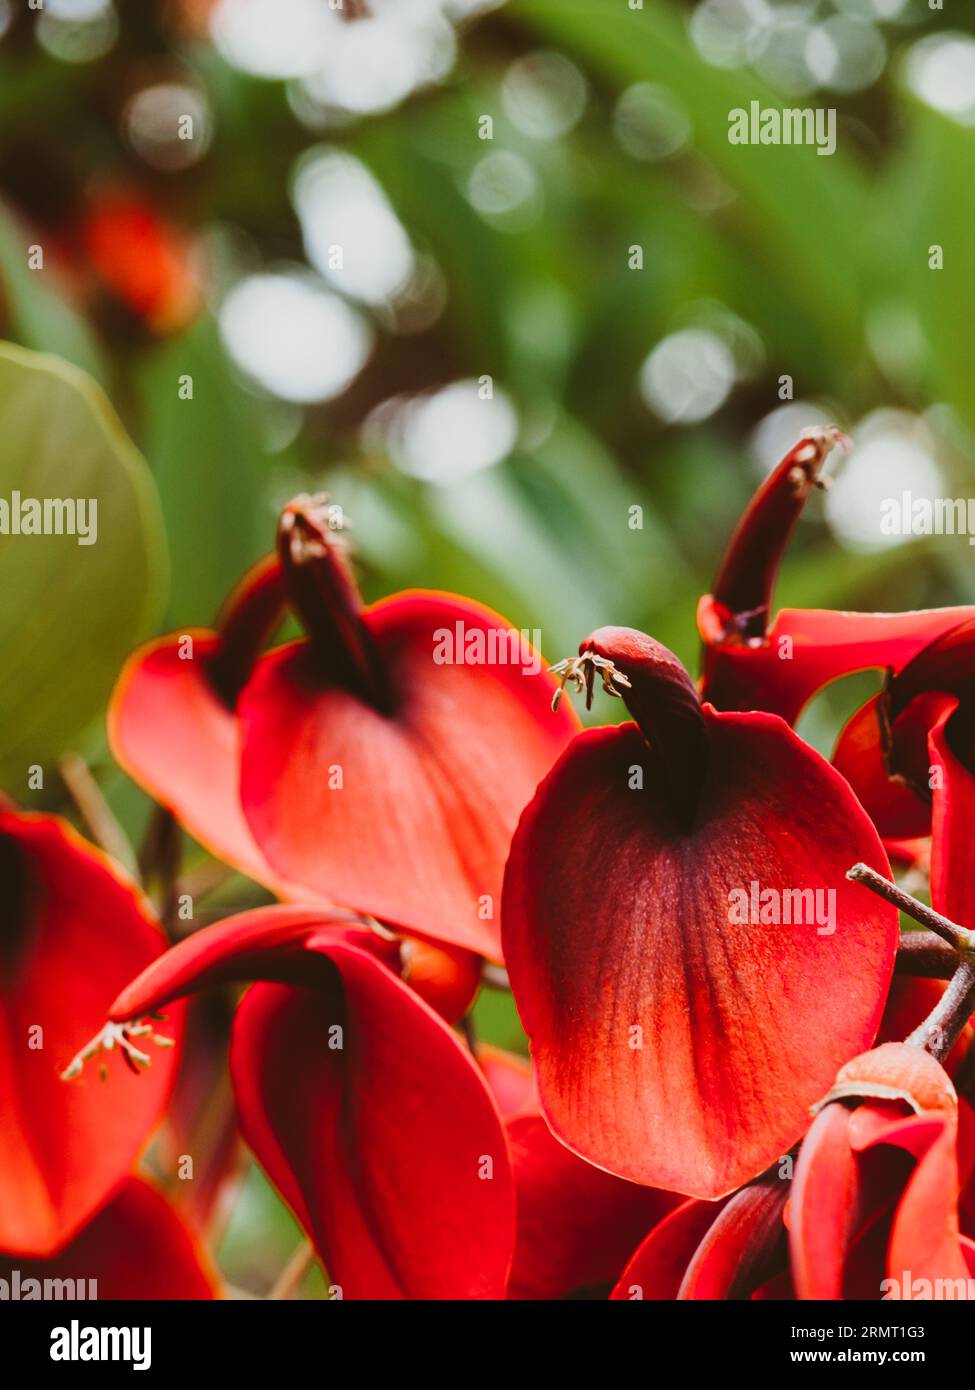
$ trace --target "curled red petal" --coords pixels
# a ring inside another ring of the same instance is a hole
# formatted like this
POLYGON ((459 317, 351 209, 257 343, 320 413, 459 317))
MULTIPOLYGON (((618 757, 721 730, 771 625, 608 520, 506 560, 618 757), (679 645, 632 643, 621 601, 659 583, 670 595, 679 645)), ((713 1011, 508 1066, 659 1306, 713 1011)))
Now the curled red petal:
POLYGON ((480 1073, 451 1030, 371 955, 337 942, 328 953, 335 974, 331 988, 308 991, 273 985, 254 985, 237 1010, 231 1064, 242 1129, 255 1154, 314 1239, 333 1283, 341 1286, 344 1298, 495 1298, 503 1296, 514 1240, 514 1200, 507 1144, 499 1116, 480 1073))
MULTIPOLYGON (((855 712, 841 731, 832 759, 833 763, 850 784, 882 836, 892 840, 910 840, 930 834, 931 805, 903 775, 893 773, 885 743, 882 708, 884 696, 875 696, 855 712)), ((901 718, 896 736, 900 765, 917 769, 918 754, 922 749, 925 771, 923 785, 927 784, 927 731, 942 703, 942 697, 928 695, 901 718)))
POLYGON ((398 964, 398 945, 355 923, 352 914, 315 908, 272 906, 241 913, 192 934, 157 959, 121 991, 107 1009, 112 1021, 125 1021, 165 1007, 170 1001, 233 981, 258 980, 314 985, 321 975, 321 953, 315 949, 320 935, 326 951, 332 934, 343 936, 387 960, 390 965, 398 964))
POLYGON ((739 1299, 749 1297, 771 1279, 783 1273, 788 1263, 786 1230, 782 1219, 788 1192, 787 1183, 772 1174, 746 1186, 732 1196, 715 1218, 689 1262, 677 1295, 679 1300, 739 1299))
POLYGON ((687 1268, 701 1242, 729 1199, 715 1202, 692 1199, 683 1203, 672 1211, 649 1232, 630 1259, 611 1294, 613 1301, 662 1300, 674 1301, 677 1297, 687 1268))
POLYGON ((698 608, 698 625, 705 647, 702 696, 724 710, 764 709, 794 723, 807 702, 824 686, 841 677, 868 669, 899 670, 937 636, 972 616, 972 608, 959 607, 890 614, 844 612, 828 610, 781 610, 764 637, 743 641, 723 640, 724 619, 711 596, 704 596, 698 608))
POLYGON ((508 1123, 517 1201, 517 1240, 509 1284, 509 1297, 524 1299, 557 1298, 614 1284, 640 1237, 678 1204, 677 1196, 624 1181, 586 1163, 559 1143, 540 1116, 523 1116, 508 1123))
POLYGON ((785 548, 808 497, 818 479, 823 464, 834 445, 848 446, 848 440, 837 428, 814 428, 806 431, 756 490, 732 536, 713 585, 713 602, 728 614, 727 623, 730 633, 740 638, 761 636, 765 631, 774 582, 785 548))
MULTIPOLYGON (((4 919, 0 941, 0 1249, 21 1256, 49 1256, 64 1246, 118 1188, 163 1113, 175 1068, 172 1050, 153 1051, 152 1066, 133 1076, 116 1056, 107 1056, 108 1080, 102 1085, 94 1059, 74 1081, 61 1081, 61 1074, 81 1047, 99 1032, 115 990, 161 953, 164 941, 147 905, 124 873, 58 818, 0 810, 0 877, 4 885, 4 919)), ((171 1034, 176 1019, 159 1029, 171 1034)))
POLYGON ((0 1279, 19 1282, 20 1297, 73 1298, 126 1301, 133 1300, 209 1300, 215 1296, 217 1281, 195 1233, 160 1193, 144 1180, 127 1177, 112 1200, 59 1253, 44 1260, 0 1260, 0 1279), (25 1280, 40 1280, 39 1292, 27 1294, 25 1280), (44 1281, 62 1281, 45 1292, 44 1281))
POLYGON ((459 631, 474 639, 466 654, 503 643, 510 630, 496 614, 446 595, 411 593, 381 602, 362 614, 395 695, 395 714, 386 714, 339 684, 330 684, 312 643, 298 642, 264 656, 240 701, 243 742, 241 791, 244 811, 258 845, 278 872, 290 880, 408 930, 497 959, 499 903, 504 862, 517 817, 557 753, 578 726, 566 701, 555 715, 549 706, 554 687, 533 654, 534 675, 510 660, 486 664, 464 660, 464 639, 452 662, 437 660, 436 649, 459 631))
POLYGON ((844 875, 856 857, 887 870, 878 835, 841 777, 779 720, 767 715, 720 715, 705 707, 710 749, 707 775, 695 821, 687 832, 660 779, 638 776, 646 767, 646 744, 634 726, 586 732, 564 753, 524 814, 512 845, 503 903, 504 947, 514 995, 532 1046, 543 1109, 557 1136, 588 1160, 631 1180, 712 1198, 761 1173, 796 1141, 808 1122, 808 1108, 826 1092, 843 1060, 871 1043, 882 1015, 897 942, 896 912, 856 891, 844 875), (752 922, 753 886, 784 905, 786 889, 835 906, 835 932, 790 906, 805 926, 752 922))
POLYGON ((843 1105, 829 1104, 818 1114, 804 1139, 795 1168, 790 1208, 789 1231, 793 1283, 798 1299, 837 1299, 842 1296, 845 1261, 857 1220, 861 1200, 859 1171, 849 1138, 850 1113, 843 1105))

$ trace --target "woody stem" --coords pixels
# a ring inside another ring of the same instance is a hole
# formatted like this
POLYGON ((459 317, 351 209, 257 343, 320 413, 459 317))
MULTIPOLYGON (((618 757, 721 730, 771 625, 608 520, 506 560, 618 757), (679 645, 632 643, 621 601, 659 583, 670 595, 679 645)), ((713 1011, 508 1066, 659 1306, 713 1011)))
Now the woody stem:
POLYGON ((975 932, 961 926, 920 901, 863 863, 857 863, 848 871, 846 877, 851 880, 862 884, 947 942, 959 955, 975 951, 975 932))
MULTIPOLYGON (((961 926, 919 901, 865 864, 858 863, 847 872, 847 879, 860 883, 904 912, 951 946, 956 959, 956 965, 945 991, 931 1012, 905 1040, 908 1044, 922 1048, 940 1062, 946 1058, 975 1010, 975 933, 961 926)), ((927 941, 912 954, 931 953, 933 944, 926 931, 927 941)))

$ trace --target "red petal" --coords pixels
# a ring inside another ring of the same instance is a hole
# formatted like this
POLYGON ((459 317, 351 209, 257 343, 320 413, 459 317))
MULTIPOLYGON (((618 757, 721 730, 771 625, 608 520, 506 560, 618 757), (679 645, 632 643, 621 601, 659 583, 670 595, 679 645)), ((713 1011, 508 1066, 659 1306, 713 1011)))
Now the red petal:
POLYGON ((949 736, 950 715, 945 713, 929 734, 930 765, 941 770, 941 785, 932 792, 932 841, 930 887, 932 904, 938 911, 964 926, 975 927, 975 838, 971 832, 975 820, 975 777, 953 752, 949 736))
POLYGON ((765 629, 776 574, 790 536, 831 449, 838 444, 845 449, 850 442, 837 428, 809 429, 764 480, 751 499, 730 540, 713 586, 714 602, 726 611, 734 633, 743 636, 761 635, 765 629))
POLYGON ((847 883, 845 872, 858 857, 885 870, 886 860, 876 833, 841 777, 776 719, 765 715, 718 715, 705 708, 711 741, 710 761, 696 821, 685 835, 658 781, 648 779, 645 791, 630 790, 632 771, 647 762, 646 746, 633 725, 584 733, 566 751, 525 813, 513 842, 504 898, 504 944, 515 997, 532 1044, 544 1112, 558 1136, 591 1162, 636 1181, 712 1197, 729 1191, 763 1170, 793 1144, 808 1124, 808 1108, 826 1092, 841 1062, 870 1043, 879 1024, 897 942, 897 913, 847 883), (730 921, 731 890, 748 893, 752 882, 767 887, 836 891, 836 933, 819 935, 816 927, 739 925, 730 921), (642 1027, 642 1048, 632 1047, 632 1027, 642 1027))
POLYGON ((872 1141, 903 1148, 919 1160, 906 1183, 893 1219, 887 1261, 887 1275, 896 1281, 902 1295, 915 1296, 913 1280, 967 1280, 969 1270, 960 1246, 958 1219, 959 1180, 956 1147, 958 1123, 955 1110, 902 1117, 882 1128, 872 1141))
POLYGON ((787 1265, 786 1232, 783 1222, 783 1212, 788 1192, 787 1183, 775 1177, 768 1177, 747 1186, 732 1196, 714 1220, 688 1264, 677 1297, 681 1300, 739 1299, 748 1297, 770 1279, 783 1272, 787 1265))
POLYGON ((0 949, 0 1247, 18 1255, 48 1256, 63 1246, 111 1195, 125 1176, 164 1111, 175 1065, 171 1051, 154 1053, 152 1067, 133 1076, 116 1055, 106 1058, 109 1075, 103 1086, 95 1059, 73 1082, 59 1078, 78 1049, 100 1030, 115 990, 161 952, 164 943, 149 910, 131 881, 58 818, 0 810, 0 862, 7 909, 0 949), (43 1028, 43 1048, 31 1047, 32 1029, 43 1028))
POLYGON ((411 930, 497 959, 497 918, 504 862, 518 814, 577 724, 566 702, 556 716, 548 708, 554 686, 545 675, 524 675, 517 664, 439 665, 433 659, 438 632, 463 624, 466 633, 507 633, 505 621, 486 609, 442 595, 416 593, 385 600, 363 615, 398 701, 395 715, 385 715, 344 689, 328 685, 310 645, 301 641, 268 654, 259 664, 239 703, 243 734, 242 802, 257 843, 280 874, 315 891, 411 930), (329 769, 341 769, 342 787, 329 787, 329 769))
POLYGON ((256 1155, 315 1240, 331 1277, 347 1298, 497 1298, 503 1294, 513 1243, 513 1189, 505 1136, 495 1108, 479 1072, 448 1027, 372 957, 350 946, 334 945, 328 955, 336 968, 332 990, 315 992, 268 985, 253 986, 237 1012, 231 1068, 243 1130, 256 1155), (335 1025, 343 1029, 343 1048, 335 1050, 335 1025))
POLYGON ((126 663, 112 696, 108 714, 109 741, 116 760, 128 774, 162 804, 168 807, 192 836, 218 857, 282 897, 311 896, 290 887, 272 870, 257 847, 241 811, 239 795, 239 736, 236 716, 217 694, 208 671, 220 652, 220 638, 215 632, 197 631, 161 638, 139 649, 126 663), (193 638, 193 659, 181 659, 180 654, 185 637, 193 638))
POLYGON ((840 612, 828 610, 781 610, 765 637, 752 643, 720 640, 724 620, 708 595, 699 604, 698 626, 706 646, 703 696, 718 708, 732 710, 764 709, 793 723, 809 699, 826 684, 848 674, 874 668, 899 670, 931 641, 972 615, 973 609, 960 607, 891 614, 840 612))
POLYGON ((637 1241, 677 1204, 676 1196, 626 1182, 584 1162, 559 1143, 539 1116, 524 1116, 508 1123, 517 1198, 517 1243, 509 1284, 509 1297, 541 1299, 564 1297, 574 1292, 595 1289, 615 1282, 637 1241))
MULTIPOLYGON (((870 700, 854 713, 841 732, 832 759, 833 763, 850 784, 884 839, 911 840, 930 834, 931 806, 901 777, 892 775, 884 752, 880 719, 880 696, 870 700)), ((921 700, 898 721, 896 737, 902 761, 913 767, 917 764, 917 751, 923 751, 923 763, 927 765, 927 731, 943 704, 943 696, 930 696, 921 700)))
POLYGON ((623 1272, 611 1295, 612 1300, 675 1300, 691 1259, 726 1202, 711 1202, 693 1199, 679 1206, 654 1227, 638 1248, 623 1272))
POLYGON ((846 1256, 856 1224, 861 1200, 859 1170, 849 1140, 850 1112, 841 1104, 830 1104, 819 1112, 803 1142, 795 1169, 789 1221, 792 1276, 798 1299, 839 1299, 842 1294, 846 1256))
POLYGON ((314 948, 320 934, 326 946, 331 936, 347 939, 394 963, 399 946, 360 926, 348 926, 349 916, 313 908, 272 906, 241 913, 190 935, 164 954, 125 987, 108 1008, 109 1019, 123 1022, 162 1008, 172 1000, 219 985, 242 980, 259 980, 315 986, 323 974, 330 980, 330 970, 322 965, 322 953, 314 948))
POLYGON ((169 1204, 153 1187, 139 1179, 127 1178, 114 1198, 58 1255, 44 1260, 22 1260, 0 1263, 0 1277, 10 1282, 18 1269, 22 1296, 26 1279, 90 1281, 79 1295, 102 1300, 208 1300, 214 1296, 215 1280, 196 1239, 169 1204))
POLYGON ((502 1116, 506 1120, 525 1114, 539 1114, 537 1089, 533 1069, 529 1061, 524 1058, 485 1043, 479 1043, 477 1050, 479 1064, 502 1116))

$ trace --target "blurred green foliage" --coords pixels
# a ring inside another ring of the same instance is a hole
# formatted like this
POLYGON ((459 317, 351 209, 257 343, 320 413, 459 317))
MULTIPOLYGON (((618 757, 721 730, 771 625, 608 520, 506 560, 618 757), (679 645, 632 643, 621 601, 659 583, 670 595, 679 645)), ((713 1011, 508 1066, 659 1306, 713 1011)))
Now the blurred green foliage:
MULTIPOLYGON (((602 622, 641 626, 696 665, 694 611, 736 518, 760 476, 752 431, 781 406, 780 377, 791 376, 797 400, 850 428, 881 407, 905 411, 925 428, 948 493, 971 493, 975 402, 969 378, 975 355, 975 96, 954 113, 916 93, 905 73, 920 44, 953 39, 971 62, 973 15, 932 11, 923 0, 821 0, 754 7, 820 35, 839 17, 867 24, 886 59, 854 92, 789 94, 761 61, 707 62, 695 37, 702 10, 727 0, 510 0, 458 26, 457 58, 441 79, 372 114, 313 110, 300 82, 245 73, 209 41, 206 0, 119 6, 114 40, 90 61, 66 61, 25 11, 0 30, 0 334, 27 348, 60 355, 101 382, 152 472, 161 500, 172 574, 165 615, 152 504, 133 497, 105 533, 103 589, 10 569, 12 550, 0 536, 0 752, 21 761, 36 728, 42 757, 59 754, 89 724, 89 749, 106 774, 101 711, 114 672, 148 612, 165 626, 207 623, 238 573, 272 545, 276 510, 293 492, 326 488, 347 509, 368 597, 415 585, 458 590, 502 610, 515 627, 537 628, 553 661, 602 622), (434 266, 443 301, 420 331, 406 331, 402 305, 357 305, 375 338, 371 356, 346 390, 323 402, 283 401, 241 372, 227 354, 217 322, 228 288, 254 272, 308 265, 291 186, 298 158, 323 144, 355 157, 377 180, 418 256, 434 266), (400 467, 392 436, 380 428, 388 403, 487 375, 512 402, 519 422, 516 444, 495 464, 465 472, 466 439, 452 441, 456 467, 427 482, 400 467), (83 229, 108 187, 143 201, 184 243, 201 287, 198 307, 161 324, 126 300, 108 266, 94 264, 83 229), (747 359, 733 386, 702 419, 685 424, 649 407, 639 384, 648 353, 679 330, 719 322, 747 359), (144 159, 125 122, 138 90, 167 81, 197 94, 210 140, 198 161, 173 169, 144 159), (562 55, 581 79, 584 105, 561 133, 538 139, 505 94, 515 64, 540 51, 562 55), (825 159, 812 148, 730 145, 728 112, 750 103, 837 106, 838 150, 825 159), (619 101, 644 83, 687 130, 662 156, 619 139, 619 101), (486 156, 514 156, 507 173, 529 181, 520 200, 507 188, 493 213, 470 190, 486 156), (29 244, 49 251, 43 272, 26 269, 29 244), (929 269, 929 246, 943 247, 944 269, 929 269), (56 606, 64 621, 33 639, 56 606)), ((777 597, 782 605, 897 609, 972 600, 969 550, 962 537, 932 538, 869 553, 844 546, 814 499, 791 547, 777 597)), ((59 496, 78 491, 93 420, 107 418, 93 387, 57 368, 44 420, 27 428, 7 379, 18 357, 0 359, 0 482, 58 453, 59 496)), ((858 678, 820 696, 803 721, 802 731, 823 750, 872 678, 858 678)), ((252 1287, 247 1218, 275 1203, 256 1180, 228 1238, 229 1262, 252 1287)), ((476 1026, 502 1045, 518 1045, 521 1030, 505 995, 482 994, 476 1026)), ((131 833, 142 825, 145 802, 117 779, 112 801, 131 833)), ((618 719, 620 711, 601 700, 592 717, 618 719)), ((281 1261, 294 1232, 282 1216, 281 1261)))

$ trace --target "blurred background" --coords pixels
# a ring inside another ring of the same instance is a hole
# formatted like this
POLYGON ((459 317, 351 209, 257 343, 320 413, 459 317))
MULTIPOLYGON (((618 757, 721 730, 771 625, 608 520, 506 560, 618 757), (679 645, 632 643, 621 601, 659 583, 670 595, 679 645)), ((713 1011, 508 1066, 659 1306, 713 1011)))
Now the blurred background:
MULTIPOLYGON (((367 597, 414 585, 456 590, 500 609, 516 627, 538 628, 550 660, 572 653, 588 630, 607 622, 644 627, 697 669, 694 612, 736 518, 756 483, 808 424, 839 422, 855 439, 829 493, 813 497, 785 564, 778 603, 880 610, 972 601, 971 556, 965 536, 913 540, 879 533, 882 498, 973 495, 975 319, 975 15, 919 0, 380 0, 42 0, 0 0, 0 336, 77 364, 100 383, 156 477, 169 562, 154 564, 156 630, 208 622, 240 571, 272 546, 276 511, 295 492, 327 489, 348 515, 367 597), (730 145, 728 112, 751 103, 837 108, 837 151, 730 145), (43 273, 28 268, 27 246, 44 247, 43 273)), ((224 1264, 241 1287, 260 1288, 295 1239, 286 1214, 252 1173, 228 1234, 224 1264), (280 1251, 267 1249, 267 1221, 278 1222, 280 1251)), ((110 766, 98 715, 80 740, 127 831, 140 835, 150 807, 110 766)), ((801 728, 823 751, 869 681, 855 680, 816 700, 801 728)), ((503 995, 480 1005, 484 1032, 515 1046, 521 1033, 503 995)), ((119 666, 105 647, 105 690, 119 666)))

